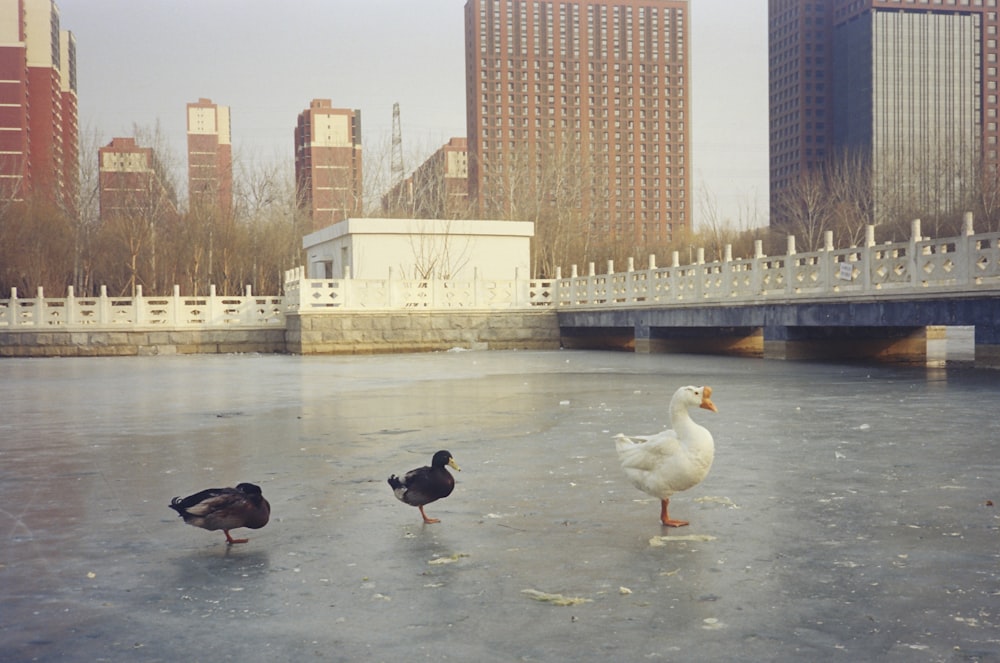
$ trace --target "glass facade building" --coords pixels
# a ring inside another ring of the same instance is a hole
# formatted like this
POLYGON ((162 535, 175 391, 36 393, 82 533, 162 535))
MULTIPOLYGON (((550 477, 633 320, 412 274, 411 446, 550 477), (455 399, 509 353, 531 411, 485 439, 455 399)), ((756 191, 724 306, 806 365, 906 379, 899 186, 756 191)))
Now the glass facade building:
POLYGON ((906 208, 945 213, 961 203, 981 168, 997 169, 997 0, 769 0, 770 140, 770 172, 772 209, 784 190, 792 186, 803 171, 818 167, 841 151, 855 151, 870 160, 876 217, 883 210, 906 208))

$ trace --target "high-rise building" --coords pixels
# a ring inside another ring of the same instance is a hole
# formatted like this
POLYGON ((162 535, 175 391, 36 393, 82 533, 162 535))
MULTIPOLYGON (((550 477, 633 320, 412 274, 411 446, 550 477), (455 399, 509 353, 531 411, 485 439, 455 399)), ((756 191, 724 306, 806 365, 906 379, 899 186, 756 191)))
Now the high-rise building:
POLYGON ((545 182, 559 171, 578 187, 570 196, 594 231, 640 243, 668 242, 691 224, 689 3, 684 0, 470 0, 465 5, 467 118, 469 196, 484 214, 510 210, 514 191, 545 182))
POLYGON ((382 207, 386 213, 403 215, 415 218, 464 218, 468 212, 468 163, 467 140, 463 137, 454 137, 437 150, 407 178, 395 184, 382 199, 382 207))
POLYGON ((813 172, 836 159, 860 158, 867 166, 876 216, 904 207, 929 212, 947 211, 959 202, 981 168, 996 169, 1000 162, 998 155, 998 27, 997 0, 769 0, 770 187, 772 215, 782 207, 782 197, 798 185, 804 173, 813 172))
POLYGON ((332 108, 330 99, 315 99, 310 102, 310 107, 299 114, 294 136, 295 142, 295 178, 299 206, 310 214, 314 231, 357 214, 363 209, 361 131, 361 119, 360 110, 332 108))
POLYGON ((79 180, 75 42, 71 33, 60 30, 60 13, 53 0, 0 0, 0 199, 21 200, 34 194, 69 210, 73 209, 79 180))
POLYGON ((162 166, 158 163, 153 149, 139 146, 133 137, 118 137, 111 140, 108 145, 98 149, 99 171, 99 193, 100 215, 102 222, 107 222, 117 217, 147 223, 165 221, 175 217, 177 213, 175 192, 166 184, 162 166))
POLYGON ((202 98, 197 102, 187 104, 188 184, 189 206, 192 210, 215 210, 227 217, 231 212, 233 197, 231 132, 229 107, 217 105, 207 98, 202 98))

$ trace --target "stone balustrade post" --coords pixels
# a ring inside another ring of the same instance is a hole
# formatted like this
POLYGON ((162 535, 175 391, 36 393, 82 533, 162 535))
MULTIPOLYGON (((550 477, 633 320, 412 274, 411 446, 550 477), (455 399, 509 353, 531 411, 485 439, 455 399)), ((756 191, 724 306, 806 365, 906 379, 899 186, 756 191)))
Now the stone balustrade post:
POLYGON ((570 289, 569 294, 569 305, 575 304, 580 301, 580 273, 575 263, 569 266, 570 289))
POLYGON ((957 254, 955 258, 956 267, 959 272, 958 282, 962 284, 973 283, 976 277, 974 270, 975 241, 973 237, 973 212, 965 212, 963 218, 962 235, 956 242, 956 250, 957 254))
POLYGON ((20 323, 18 296, 16 287, 12 287, 9 304, 6 315, 7 315, 7 323, 9 328, 15 328, 20 323))
POLYGON ((256 320, 256 316, 255 312, 256 306, 252 298, 252 289, 250 284, 246 284, 244 288, 244 295, 243 300, 240 305, 240 318, 242 324, 253 324, 256 320))
POLYGON ((763 274, 764 266, 763 264, 765 257, 763 250, 763 241, 759 239, 754 241, 754 255, 752 265, 751 286, 753 295, 757 296, 761 294, 763 285, 763 274))
POLYGON ((794 293, 798 290, 795 286, 795 269, 796 241, 794 235, 788 235, 786 239, 786 257, 784 262, 785 280, 785 294, 789 295, 794 293))
POLYGON ((824 241, 823 254, 820 258, 821 262, 820 271, 821 287, 824 292, 835 292, 837 285, 837 280, 839 277, 839 267, 835 262, 833 238, 833 231, 829 230, 824 232, 824 241))
POLYGON ((669 291, 670 295, 670 299, 676 301, 679 297, 679 292, 680 252, 677 250, 673 250, 671 256, 671 268, 669 273, 668 282, 669 291))
POLYGON ((699 247, 696 251, 696 257, 695 264, 692 268, 695 275, 694 279, 695 289, 694 295, 696 299, 702 299, 704 292, 704 279, 705 271, 702 266, 705 264, 705 251, 703 247, 699 247))
POLYGON ((735 268, 733 264, 732 244, 724 244, 723 258, 721 266, 722 284, 722 293, 724 297, 728 298, 732 296, 734 287, 735 268))
POLYGON ((132 303, 133 312, 132 319, 134 325, 143 325, 146 321, 145 309, 143 295, 143 288, 141 284, 137 284, 132 303))
POLYGON ((593 304, 595 300, 596 272, 594 262, 588 262, 587 289, 586 299, 589 304, 593 304))
POLYGON ((181 313, 182 303, 180 293, 180 286, 174 283, 172 290, 172 294, 170 308, 170 316, 171 325, 176 328, 179 324, 181 319, 181 313))
POLYGON ((35 302, 33 307, 34 315, 34 326, 39 327, 44 324, 47 324, 47 314, 43 288, 42 286, 37 286, 35 302))
POLYGON ((109 324, 111 316, 110 306, 110 302, 107 295, 107 289, 106 285, 101 285, 99 290, 98 311, 98 324, 105 325, 109 324))
POLYGON ((216 294, 216 287, 214 284, 210 284, 209 289, 209 293, 206 304, 206 314, 205 319, 208 325, 214 325, 220 322, 219 311, 220 307, 218 305, 216 294))
POLYGON ((860 254, 862 265, 859 266, 862 273, 862 289, 866 292, 871 289, 873 273, 872 273, 874 262, 874 253, 876 244, 875 239, 875 225, 867 225, 865 231, 865 240, 864 247, 860 254))
POLYGON ((906 280, 910 286, 915 288, 920 285, 920 278, 918 266, 919 262, 918 253, 918 247, 922 241, 921 230, 921 219, 915 219, 911 221, 911 233, 907 249, 906 264, 907 276, 906 280))
POLYGON ((77 303, 75 297, 75 289, 73 285, 67 285, 67 295, 65 303, 65 307, 66 317, 65 322, 66 326, 71 328, 77 324, 78 318, 77 303))

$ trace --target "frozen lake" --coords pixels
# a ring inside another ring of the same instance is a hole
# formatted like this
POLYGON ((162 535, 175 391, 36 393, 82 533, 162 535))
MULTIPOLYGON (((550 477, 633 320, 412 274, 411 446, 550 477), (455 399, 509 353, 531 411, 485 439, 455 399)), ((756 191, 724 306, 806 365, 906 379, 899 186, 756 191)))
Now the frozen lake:
POLYGON ((401 661, 803 661, 1000 661, 1000 506, 1000 372, 577 351, 547 352, 472 352, 352 357, 246 356, 2 360, 0 368, 0 657, 5 661, 401 661), (661 529, 658 502, 632 488, 620 470, 611 438, 616 433, 652 433, 668 426, 666 403, 677 386, 708 383, 720 412, 692 413, 716 437, 716 462, 705 483, 671 500, 671 516, 692 521, 686 529, 661 529), (227 547, 223 535, 186 526, 167 505, 172 497, 243 481, 258 483, 273 507, 271 523, 261 530, 235 530, 250 543, 227 547), (395 500, 385 478, 428 463, 434 450, 449 449, 462 469, 453 495, 426 508, 441 524, 423 525, 417 510, 395 500), (536 600, 525 589, 586 600, 567 607, 536 600))

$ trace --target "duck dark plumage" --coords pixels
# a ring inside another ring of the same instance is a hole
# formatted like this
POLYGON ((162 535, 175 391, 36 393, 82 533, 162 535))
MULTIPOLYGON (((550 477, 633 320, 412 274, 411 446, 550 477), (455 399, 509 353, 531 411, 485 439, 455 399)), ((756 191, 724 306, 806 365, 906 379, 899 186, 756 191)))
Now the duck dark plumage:
POLYGON ((228 544, 245 543, 249 539, 233 539, 230 534, 230 530, 243 527, 257 529, 264 527, 269 522, 270 504, 263 496, 259 486, 248 483, 240 483, 234 488, 210 488, 184 498, 175 497, 168 506, 173 509, 189 524, 210 531, 223 530, 228 544))
POLYGON ((454 478, 445 467, 450 466, 456 470, 461 471, 449 451, 441 450, 434 454, 431 465, 413 469, 400 478, 393 474, 388 478, 388 482, 397 498, 406 504, 418 507, 425 523, 436 523, 440 520, 429 518, 423 510, 425 505, 446 497, 452 493, 455 485, 454 478))

